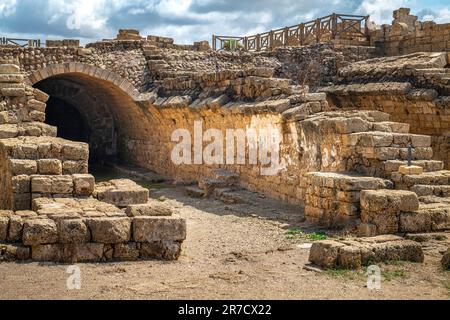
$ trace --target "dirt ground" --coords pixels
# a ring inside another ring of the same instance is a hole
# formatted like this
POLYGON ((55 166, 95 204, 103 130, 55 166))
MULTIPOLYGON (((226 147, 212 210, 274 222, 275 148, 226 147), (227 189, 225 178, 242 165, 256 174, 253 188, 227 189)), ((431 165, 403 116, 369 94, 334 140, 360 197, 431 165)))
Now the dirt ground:
POLYGON ((394 263, 381 266, 383 278, 380 290, 369 290, 366 286, 367 278, 363 271, 310 271, 303 268, 308 261, 309 250, 301 243, 310 243, 319 231, 302 223, 302 208, 298 206, 288 206, 247 191, 242 194, 249 200, 247 204, 225 204, 219 200, 189 198, 180 186, 152 191, 152 197, 165 197, 166 201, 177 208, 182 216, 187 219, 187 236, 180 259, 174 262, 150 261, 79 264, 81 271, 81 289, 68 290, 66 284, 68 276, 67 265, 48 263, 0 263, 0 299, 450 299, 450 273, 440 270, 440 253, 449 243, 437 241, 423 244, 426 255, 424 264, 410 263, 394 263))

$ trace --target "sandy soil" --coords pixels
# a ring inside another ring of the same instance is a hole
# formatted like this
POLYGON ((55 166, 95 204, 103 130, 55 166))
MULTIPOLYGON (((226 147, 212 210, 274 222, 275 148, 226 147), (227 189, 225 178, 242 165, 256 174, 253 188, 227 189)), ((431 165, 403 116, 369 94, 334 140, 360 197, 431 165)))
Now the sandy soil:
POLYGON ((82 280, 81 290, 68 290, 66 286, 67 274, 67 265, 47 263, 0 263, 0 299, 450 299, 450 273, 440 270, 440 252, 449 244, 437 242, 425 244, 426 258, 424 264, 406 263, 397 263, 381 266, 384 277, 379 291, 369 290, 366 286, 367 279, 363 271, 318 272, 305 270, 304 266, 308 263, 308 249, 299 248, 299 244, 310 241, 302 236, 290 237, 286 233, 290 228, 299 227, 306 232, 318 231, 302 222, 302 207, 288 206, 249 192, 243 194, 249 199, 248 203, 227 205, 217 200, 195 199, 184 195, 182 188, 168 188, 151 192, 154 197, 166 196, 168 202, 177 207, 183 217, 187 218, 188 234, 180 260, 173 262, 150 261, 106 263, 102 264, 80 264, 82 280))

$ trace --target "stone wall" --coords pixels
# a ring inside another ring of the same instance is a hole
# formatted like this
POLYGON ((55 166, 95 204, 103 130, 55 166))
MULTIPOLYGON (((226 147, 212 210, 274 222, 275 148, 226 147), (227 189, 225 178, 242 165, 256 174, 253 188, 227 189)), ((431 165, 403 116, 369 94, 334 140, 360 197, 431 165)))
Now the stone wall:
POLYGON ((446 169, 450 167, 450 100, 446 97, 438 97, 437 93, 433 90, 413 89, 410 83, 398 83, 386 82, 384 83, 376 83, 345 85, 338 85, 320 89, 326 93, 331 107, 341 110, 363 109, 366 110, 377 110, 388 113, 393 121, 408 123, 412 133, 424 134, 432 136, 433 158, 444 161, 446 169))
POLYGON ((396 55, 417 52, 431 52, 450 51, 450 24, 438 24, 432 21, 422 22, 418 21, 417 16, 410 15, 410 8, 401 8, 394 11, 393 15, 394 19, 391 25, 382 25, 381 29, 371 32, 370 37, 371 41, 371 45, 377 46, 381 50, 387 55, 396 55))

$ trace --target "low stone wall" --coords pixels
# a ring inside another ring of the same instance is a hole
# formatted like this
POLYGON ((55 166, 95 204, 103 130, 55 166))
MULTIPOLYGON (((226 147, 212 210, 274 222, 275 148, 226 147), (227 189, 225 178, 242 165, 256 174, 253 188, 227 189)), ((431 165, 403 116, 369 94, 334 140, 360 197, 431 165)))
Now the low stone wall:
POLYGON ((132 205, 128 208, 129 217, 117 207, 92 199, 59 198, 61 199, 38 198, 32 203, 36 211, 0 211, 0 260, 20 260, 51 261, 68 263, 85 262, 98 262, 116 260, 159 259, 174 260, 179 257, 181 250, 181 244, 186 237, 186 224, 185 220, 173 215, 171 210, 148 210, 142 215, 133 215, 136 211, 132 205), (155 212, 159 216, 150 216, 151 211, 155 212))

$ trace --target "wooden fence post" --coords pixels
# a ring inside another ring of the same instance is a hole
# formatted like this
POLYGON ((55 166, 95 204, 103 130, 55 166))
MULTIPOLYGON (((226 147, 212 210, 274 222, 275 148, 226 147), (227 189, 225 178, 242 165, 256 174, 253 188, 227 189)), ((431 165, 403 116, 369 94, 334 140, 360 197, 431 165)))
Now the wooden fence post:
POLYGON ((273 32, 272 29, 269 33, 268 40, 269 44, 268 42, 268 50, 271 51, 273 50, 273 32))
POLYGON ((260 34, 257 34, 256 37, 256 50, 258 53, 261 49, 260 38, 260 34))
POLYGON ((337 16, 334 12, 332 15, 332 39, 335 39, 337 34, 337 16))
POLYGON ((321 21, 320 19, 316 19, 316 24, 315 28, 316 32, 316 42, 319 43, 320 43, 321 31, 321 21))
POLYGON ((286 46, 288 45, 289 32, 289 28, 287 27, 285 27, 283 33, 284 31, 283 41, 283 45, 286 46))

